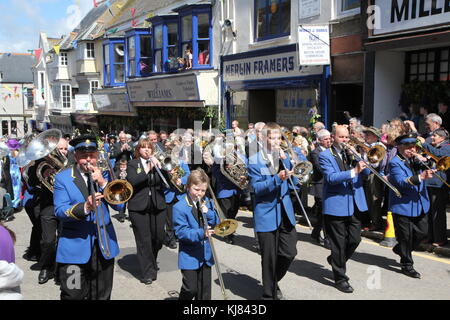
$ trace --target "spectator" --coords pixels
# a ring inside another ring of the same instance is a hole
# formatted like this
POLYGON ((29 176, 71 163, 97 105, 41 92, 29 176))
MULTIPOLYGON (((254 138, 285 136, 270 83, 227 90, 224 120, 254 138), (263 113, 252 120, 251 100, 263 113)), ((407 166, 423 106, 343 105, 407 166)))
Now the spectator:
POLYGON ((446 102, 439 102, 438 107, 439 116, 441 117, 442 121, 442 127, 443 127, 448 131, 450 131, 450 113, 448 109, 448 103, 446 102))
POLYGON ((9 229, 0 222, 0 300, 22 300, 23 298, 20 288, 23 277, 23 272, 15 263, 15 252, 14 250, 15 236, 14 232, 9 229))

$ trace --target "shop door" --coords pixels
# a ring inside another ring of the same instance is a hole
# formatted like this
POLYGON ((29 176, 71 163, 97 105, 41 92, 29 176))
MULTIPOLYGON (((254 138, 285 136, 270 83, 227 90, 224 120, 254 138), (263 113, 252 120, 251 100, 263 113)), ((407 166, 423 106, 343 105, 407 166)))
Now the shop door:
POLYGON ((330 124, 336 122, 339 124, 348 124, 348 120, 343 112, 348 111, 351 117, 362 118, 363 94, 363 88, 362 84, 338 84, 333 86, 334 114, 330 116, 330 124))
POLYGON ((258 122, 276 122, 276 90, 250 90, 248 99, 249 107, 249 122, 255 123, 258 122))

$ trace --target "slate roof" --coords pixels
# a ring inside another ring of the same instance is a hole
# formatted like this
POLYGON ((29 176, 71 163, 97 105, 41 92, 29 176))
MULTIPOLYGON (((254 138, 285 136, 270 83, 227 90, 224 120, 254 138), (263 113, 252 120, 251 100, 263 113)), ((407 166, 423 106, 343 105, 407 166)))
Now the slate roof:
POLYGON ((32 68, 35 63, 35 59, 34 55, 28 54, 4 53, 0 53, 0 71, 3 75, 3 79, 0 83, 33 83, 33 77, 32 68))

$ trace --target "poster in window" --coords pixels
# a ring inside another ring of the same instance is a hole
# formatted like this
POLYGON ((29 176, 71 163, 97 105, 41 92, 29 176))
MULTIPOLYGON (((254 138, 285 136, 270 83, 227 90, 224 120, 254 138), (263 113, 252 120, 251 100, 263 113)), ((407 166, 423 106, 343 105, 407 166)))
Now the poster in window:
POLYGON ((303 88, 301 89, 287 89, 277 90, 276 97, 276 122, 282 126, 284 126, 291 130, 293 126, 300 126, 309 127, 309 119, 308 112, 311 107, 317 104, 316 99, 315 88, 303 88))

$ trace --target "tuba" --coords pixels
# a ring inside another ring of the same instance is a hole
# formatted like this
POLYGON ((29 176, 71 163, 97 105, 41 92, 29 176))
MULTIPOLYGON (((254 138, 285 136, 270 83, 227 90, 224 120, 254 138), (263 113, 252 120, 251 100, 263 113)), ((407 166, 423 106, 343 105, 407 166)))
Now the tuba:
POLYGON ((239 188, 243 190, 247 189, 249 182, 248 171, 244 162, 239 156, 235 148, 235 145, 231 143, 225 143, 225 147, 220 149, 220 154, 223 159, 220 164, 220 170, 223 175, 239 188))
POLYGON ((54 183, 55 175, 65 168, 69 160, 58 150, 57 146, 62 136, 60 129, 50 129, 41 133, 37 137, 30 141, 26 148, 25 153, 26 159, 33 161, 33 160, 44 159, 43 161, 39 163, 36 169, 36 176, 47 189, 53 193, 54 189, 54 183), (44 174, 48 169, 52 170, 50 174, 44 174))

